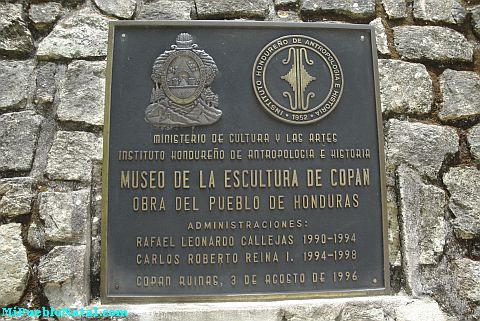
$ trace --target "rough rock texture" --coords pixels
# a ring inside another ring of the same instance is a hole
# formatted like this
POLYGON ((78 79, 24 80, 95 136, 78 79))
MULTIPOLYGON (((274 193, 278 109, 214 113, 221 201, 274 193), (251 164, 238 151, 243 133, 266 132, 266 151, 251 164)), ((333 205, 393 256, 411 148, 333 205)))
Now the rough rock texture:
POLYGON ((430 112, 433 101, 433 88, 432 81, 424 65, 415 63, 410 63, 397 60, 381 59, 378 61, 379 71, 380 92, 382 112, 389 112, 415 114, 424 114, 430 112))
POLYGON ((34 248, 39 249, 44 249, 45 247, 45 232, 43 226, 37 224, 37 223, 33 222, 32 223, 29 227, 27 235, 27 238, 28 244, 34 248))
POLYGON ((445 315, 441 310, 439 306, 436 302, 432 301, 418 301, 399 307, 395 309, 395 321, 420 321, 418 320, 427 321, 447 321, 447 317, 445 315))
POLYGON ((293 22, 302 22, 302 20, 298 14, 294 11, 279 10, 275 16, 273 18, 274 21, 293 22))
POLYGON ((96 236, 91 238, 91 272, 92 278, 96 278, 99 283, 100 279, 101 257, 101 238, 100 236, 96 236))
POLYGON ((50 179, 65 180, 91 181, 92 160, 102 160, 102 140, 91 133, 83 132, 72 132, 58 131, 52 146, 49 152, 46 173, 50 179))
POLYGON ((480 5, 478 5, 470 9, 471 13, 473 30, 478 37, 480 37, 480 5))
POLYGON ((414 0, 414 6, 413 13, 415 19, 419 19, 425 21, 438 22, 442 22, 456 24, 462 24, 465 20, 467 12, 459 2, 455 0, 414 0))
MULTIPOLYGON (((311 300, 298 300, 265 302, 219 303, 200 304, 196 303, 169 304, 99 306, 99 308, 123 308, 128 307, 128 316, 124 321, 147 320, 151 321, 170 320, 198 320, 221 321, 227 320, 246 321, 258 320, 269 321, 287 320, 298 321, 393 321, 401 320, 430 321, 458 321, 460 320, 447 319, 435 302, 429 299, 412 299, 402 295, 398 296, 377 296, 362 298, 346 298, 311 300), (418 312, 423 319, 410 319, 411 313, 407 310, 410 306, 418 312)), ((108 317, 101 319, 107 321, 108 317)))
POLYGON ((456 235, 464 239, 471 239, 480 236, 480 171, 474 167, 453 167, 444 175, 443 180, 450 194, 449 207, 455 216, 453 222, 456 235))
POLYGON ((263 0, 240 1, 232 0, 218 1, 216 0, 195 0, 196 8, 196 14, 198 19, 219 19, 217 18, 230 19, 244 18, 264 20, 268 14, 268 8, 269 0, 263 0))
POLYGON ((310 15, 314 14, 329 13, 333 13, 340 14, 348 16, 352 18, 371 18, 375 16, 375 0, 346 0, 342 1, 328 0, 300 0, 300 9, 302 14, 310 15))
POLYGON ((37 56, 40 59, 79 58, 106 56, 107 52, 108 24, 109 19, 95 12, 91 9, 87 8, 69 15, 59 21, 50 34, 40 42, 38 47, 37 56))
POLYGON ((387 204, 388 226, 388 234, 389 256, 389 261, 390 265, 395 266, 401 266, 401 249, 399 229, 398 216, 398 208, 396 202, 396 196, 394 187, 390 186, 387 186, 387 204))
POLYGON ((25 23, 22 18, 22 5, 20 4, 0 3, 0 54, 11 55, 19 55, 24 56, 29 54, 34 50, 34 46, 32 36, 25 23))
POLYGON ((48 3, 31 4, 29 11, 29 18, 33 23, 35 27, 40 30, 47 29, 54 23, 55 23, 60 16, 61 12, 62 12, 62 8, 60 4, 55 2, 46 2, 48 3))
POLYGON ((159 0, 145 3, 141 6, 139 10, 138 19, 145 20, 190 20, 192 8, 194 6, 193 1, 189 0, 159 0))
POLYGON ((383 310, 380 308, 363 309, 359 309, 354 306, 346 306, 342 311, 339 316, 341 321, 385 321, 385 316, 383 310))
POLYGON ((99 9, 109 15, 112 15, 121 18, 130 19, 134 15, 136 7, 136 0, 93 0, 99 9))
POLYGON ((27 171, 31 168, 42 117, 37 115, 31 111, 23 111, 25 112, 11 113, 0 115, 0 171, 4 170, 17 171, 27 171))
POLYGON ((32 189, 33 179, 29 177, 23 178, 10 178, 0 179, 0 216, 12 217, 25 214, 29 214, 31 210, 32 200, 34 195, 32 189))
POLYGON ((84 190, 69 192, 45 192, 39 194, 40 200, 40 217, 45 223, 45 241, 71 243, 78 243, 85 244, 87 238, 86 234, 88 230, 87 225, 89 214, 90 190, 84 190))
POLYGON ((477 124, 477 125, 471 128, 468 132, 467 138, 471 153, 477 162, 478 163, 480 163, 480 124, 477 124))
POLYGON ((406 1, 404 0, 382 0, 382 3, 385 10, 387 14, 390 19, 397 19, 406 18, 407 16, 407 10, 406 1))
POLYGON ((75 307, 84 306, 87 304, 89 295, 89 283, 88 270, 85 265, 86 249, 85 245, 79 245, 75 246, 59 246, 55 247, 46 255, 41 258, 38 267, 39 279, 44 288, 45 293, 51 306, 56 307, 75 307))
MULTIPOLYGON (((31 316, 27 316, 23 315, 21 318, 22 321, 38 321, 38 317, 31 316)), ((18 321, 19 319, 19 317, 2 317, 2 321, 18 321)), ((42 321, 44 320, 49 321, 55 321, 55 319, 45 318, 47 319, 43 319, 42 321)))
POLYGON ((376 40, 377 49, 380 53, 384 54, 388 54, 389 52, 388 44, 384 26, 381 18, 376 18, 376 19, 370 22, 369 24, 373 26, 374 26, 375 30, 376 40))
POLYGON ((454 272, 458 280, 459 288, 461 294, 465 297, 472 301, 480 301, 480 262, 471 260, 467 258, 464 258, 453 261, 455 269, 454 272))
POLYGON ((101 250, 101 227, 102 205, 102 162, 97 162, 93 164, 92 177, 91 206, 91 254, 91 278, 98 278, 99 282, 100 274, 101 250))
POLYGON ((10 224, 0 225, 0 251, 2 258, 0 261, 0 307, 15 303, 19 300, 22 295, 25 288, 29 272, 26 249, 23 245, 21 235, 21 224, 12 223, 10 224))
POLYGON ((0 62, 0 111, 11 110, 18 110, 24 108, 27 102, 32 75, 34 67, 34 61, 8 61, 4 60, 0 62))
POLYGON ((386 147, 387 171, 391 172, 394 168, 402 163, 409 164, 419 171, 420 175, 426 175, 433 179, 436 177, 445 157, 449 154, 453 154, 458 151, 459 143, 458 144, 459 137, 454 129, 447 127, 392 119, 387 123, 386 136, 386 147))
POLYGON ((104 106, 105 80, 105 62, 91 62, 79 60, 73 62, 69 65, 66 73, 66 77, 62 83, 59 90, 59 105, 57 111, 57 118, 61 121, 66 121, 81 122, 92 125, 103 126, 104 106))
POLYGON ((441 189, 431 185, 426 185, 422 180, 419 174, 405 165, 401 165, 397 171, 399 179, 400 197, 400 204, 402 219, 404 271, 405 270, 407 282, 414 295, 422 294, 422 286, 418 271, 421 265, 427 265, 436 264, 440 255, 443 251, 447 230, 444 217, 446 208, 446 193, 441 189))
POLYGON ((394 40, 395 46, 402 59, 413 60, 426 60, 442 62, 451 62, 455 61, 464 62, 470 62, 473 58, 473 47, 462 34, 449 28, 436 26, 399 26, 393 28, 394 34, 394 40))
POLYGON ((34 99, 35 103, 43 105, 53 102, 56 90, 55 77, 56 72, 57 68, 55 64, 47 62, 48 63, 42 63, 37 66, 37 71, 36 82, 37 86, 34 99))
POLYGON ((477 73, 469 71, 457 71, 446 69, 442 74, 440 78, 440 87, 443 97, 443 102, 438 116, 443 120, 452 120, 465 118, 480 114, 480 77, 477 73))
POLYGON ((274 4, 276 9, 289 8, 294 8, 297 6, 298 2, 297 0, 274 0, 274 4))
POLYGON ((64 6, 68 7, 72 7, 74 8, 87 1, 85 0, 63 0, 62 2, 64 6))

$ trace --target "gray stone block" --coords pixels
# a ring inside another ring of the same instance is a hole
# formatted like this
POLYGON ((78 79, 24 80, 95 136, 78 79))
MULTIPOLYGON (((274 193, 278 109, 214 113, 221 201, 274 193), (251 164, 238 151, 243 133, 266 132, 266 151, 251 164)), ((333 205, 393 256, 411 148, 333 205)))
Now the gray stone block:
POLYGON ((439 306, 435 301, 431 300, 426 300, 422 301, 416 301, 404 306, 397 307, 395 310, 395 321, 447 321, 447 317, 442 311, 439 306))
POLYGON ((382 0, 382 3, 387 14, 390 20, 391 19, 402 19, 407 17, 407 8, 406 1, 404 0, 382 0))
POLYGON ((74 59, 90 57, 101 57, 106 56, 107 52, 108 28, 108 23, 109 19, 99 14, 92 9, 88 8, 72 13, 61 19, 47 37, 46 37, 38 44, 37 57, 44 60, 66 58, 74 59))
POLYGON ((399 26, 393 28, 394 34, 394 40, 395 46, 402 59, 413 60, 426 60, 438 62, 471 62, 473 59, 473 46, 462 34, 452 29, 446 27, 432 26, 399 26))
POLYGON ((352 305, 350 306, 346 306, 341 312, 339 316, 340 317, 334 320, 345 321, 385 321, 386 317, 382 308, 374 308, 374 307, 367 309, 363 307, 359 307, 352 305))
POLYGON ((480 301, 480 262, 476 261, 467 258, 463 258, 454 261, 454 273, 457 279, 458 284, 459 288, 460 294, 471 301, 480 301))
POLYGON ((13 171, 27 171, 31 169, 40 127, 43 118, 30 111, 23 111, 25 112, 11 113, 0 115, 0 171, 4 170, 13 171))
POLYGON ((297 0, 274 0, 274 5, 276 9, 289 8, 295 9, 295 8, 298 4, 299 1, 297 0))
POLYGON ((387 205, 388 227, 388 238, 389 260, 390 265, 395 266, 401 266, 401 251, 400 234, 398 218, 398 208, 396 202, 396 192, 394 186, 387 186, 387 205))
POLYGON ((480 114, 480 77, 477 73, 470 71, 458 71, 446 69, 440 77, 440 87, 443 97, 443 102, 439 114, 440 119, 445 120, 456 120, 478 115, 480 114))
POLYGON ((451 167, 448 172, 444 174, 443 180, 450 194, 449 207, 455 216, 455 219, 453 220, 454 230, 457 236, 464 239, 471 239, 480 236, 480 171, 474 167, 451 167))
POLYGON ((388 54, 389 52, 388 44, 384 26, 381 18, 376 18, 376 19, 370 22, 369 24, 375 28, 376 44, 378 52, 379 52, 383 54, 388 54))
POLYGON ((33 71, 35 65, 33 61, 16 61, 0 60, 0 111, 11 110, 19 110, 24 108, 27 102, 33 71))
POLYGON ((477 124, 477 125, 471 128, 468 132, 467 138, 471 153, 474 158, 477 162, 478 163, 480 163, 480 124, 477 124))
POLYGON ((415 122, 401 121, 393 119, 387 122, 386 129, 386 136, 385 149, 387 164, 387 171, 391 172, 400 164, 407 164, 415 168, 422 175, 426 175, 434 180, 446 156, 454 154, 458 151, 459 145, 459 138, 456 130, 448 127, 415 122))
POLYGON ((479 37, 480 37, 480 5, 478 5, 471 8, 470 9, 472 20, 471 20, 474 33, 479 37))
POLYGON ((197 19, 236 19, 240 18, 253 19, 260 19, 262 20, 266 18, 269 12, 269 6, 270 2, 267 0, 254 0, 246 1, 226 0, 222 1, 212 0, 195 0, 196 7, 197 19))
POLYGON ((435 265, 443 252, 447 231, 446 223, 444 217, 446 209, 446 193, 441 189, 434 186, 425 184, 418 172, 402 164, 398 169, 400 196, 400 203, 402 219, 402 235, 404 268, 407 283, 414 295, 422 294, 423 290, 420 274, 421 265, 435 265))
POLYGON ((437 22, 441 22, 455 24, 462 24, 465 20, 467 12, 459 2, 455 0, 414 0, 414 6, 413 10, 414 18, 425 21, 437 22))
POLYGON ((47 254, 41 258, 38 267, 39 282, 43 285, 45 294, 47 297, 51 306, 56 307, 81 307, 87 304, 89 297, 89 279, 86 247, 82 245, 74 246, 59 246, 55 247, 47 254))
POLYGON ((32 36, 23 19, 22 18, 22 4, 0 3, 0 53, 8 55, 20 55, 24 56, 30 54, 34 49, 34 45, 32 36))
POLYGON ((341 14, 356 19, 364 19, 373 18, 375 15, 375 0, 344 0, 340 1, 332 0, 300 0, 300 9, 303 15, 304 14, 310 15, 315 14, 330 13, 341 14))
POLYGON ((63 0, 62 2, 64 6, 73 8, 77 6, 78 6, 86 1, 87 0, 63 0))
POLYGON ((79 122, 91 125, 103 126, 104 116, 105 70, 106 62, 91 62, 79 60, 73 62, 69 65, 66 73, 66 77, 63 81, 59 89, 59 103, 57 111, 57 118, 61 121, 66 121, 79 122))
POLYGON ((133 17, 136 9, 136 0, 94 0, 95 3, 100 10, 105 13, 119 18, 129 19, 133 17))
POLYGON ((395 60, 380 59, 378 62, 379 70, 380 93, 382 112, 389 112, 413 114, 425 114, 430 112, 433 101, 433 88, 432 81, 424 65, 416 63, 411 63, 395 60))
POLYGON ((92 236, 100 236, 101 232, 101 225, 100 223, 102 215, 102 163, 94 163, 93 168, 92 174, 91 199, 91 217, 92 223, 91 221, 92 236))
POLYGON ((32 189, 33 179, 29 177, 22 177, 20 178, 10 178, 0 179, 0 216, 13 217, 20 215, 29 214, 31 210, 32 202, 34 196, 32 189))
MULTIPOLYGON (((268 321, 290 320, 295 321, 381 321, 397 321, 396 316, 404 321, 424 321, 447 321, 436 303, 429 299, 414 299, 400 295, 398 296, 374 296, 362 298, 348 298, 271 301, 263 302, 227 302, 223 303, 215 302, 205 304, 197 303, 135 305, 100 305, 97 309, 128 309, 128 316, 121 320, 128 321, 149 320, 147 321, 180 320, 224 321, 226 320, 245 321, 259 320, 268 321), (411 305, 423 319, 409 319, 410 314, 408 309, 411 305), (383 313, 384 317, 380 318, 383 313)), ((101 320, 108 320, 108 318, 102 318, 101 320)))
POLYGON ((39 208, 40 217, 45 223, 45 237, 46 241, 54 242, 75 243, 85 244, 88 237, 87 234, 88 229, 87 225, 89 217, 90 190, 79 190, 81 191, 63 192, 45 192, 39 194, 40 202, 40 210, 39 208))
POLYGON ((94 237, 92 237, 91 242, 91 276, 93 279, 96 275, 98 278, 100 274, 101 262, 101 238, 98 236, 94 237))
POLYGON ((192 8, 194 8, 193 0, 156 0, 158 1, 147 2, 142 5, 139 10, 138 19, 143 20, 190 20, 192 8))
POLYGON ((60 16, 62 12, 62 8, 60 3, 52 2, 46 2, 48 3, 31 4, 28 12, 30 20, 32 21, 34 25, 38 30, 42 30, 47 29, 55 23, 60 16))
POLYGON ((36 87, 34 102, 41 105, 52 103, 54 100, 56 89, 55 76, 57 71, 57 67, 55 63, 46 62, 48 63, 42 63, 37 66, 36 87))
POLYGON ((62 180, 91 181, 92 173, 92 160, 102 160, 102 139, 91 133, 77 131, 73 132, 59 131, 56 135, 52 146, 48 154, 46 173, 50 179, 62 180))
POLYGON ((29 273, 29 269, 26 250, 22 243, 21 232, 21 224, 11 223, 10 224, 0 225, 0 251, 2 258, 0 261, 0 307, 16 303, 19 301, 25 289, 29 273))
POLYGON ((27 238, 28 244, 34 248, 39 249, 44 249, 45 247, 45 234, 44 227, 34 222, 32 222, 29 227, 27 234, 27 238))

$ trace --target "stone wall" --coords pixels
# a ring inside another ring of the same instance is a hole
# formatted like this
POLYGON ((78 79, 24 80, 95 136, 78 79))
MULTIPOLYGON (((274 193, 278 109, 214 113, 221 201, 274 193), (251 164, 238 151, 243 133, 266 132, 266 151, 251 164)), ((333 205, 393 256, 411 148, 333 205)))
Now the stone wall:
POLYGON ((480 0, 474 0, 177 0, 66 0, 54 2, 40 0, 0 1, 0 254, 0 307, 82 306, 98 304, 100 248, 102 132, 108 21, 120 19, 168 20, 211 19, 246 19, 276 21, 331 21, 372 24, 377 31, 381 96, 386 144, 390 259, 392 296, 380 298, 306 301, 294 303, 248 303, 225 306, 185 305, 132 308, 132 320, 162 318, 178 319, 182 317, 213 320, 229 319, 298 320, 479 320, 480 314, 480 0))

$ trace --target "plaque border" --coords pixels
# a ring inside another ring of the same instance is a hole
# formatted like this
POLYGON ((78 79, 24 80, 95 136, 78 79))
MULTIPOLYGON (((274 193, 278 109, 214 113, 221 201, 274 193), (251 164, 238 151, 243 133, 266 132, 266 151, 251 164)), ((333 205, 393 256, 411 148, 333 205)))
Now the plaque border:
POLYGON ((386 205, 386 181, 383 124, 380 101, 378 66, 378 59, 374 26, 364 24, 304 22, 232 21, 199 20, 195 21, 178 20, 170 21, 127 21, 109 21, 107 58, 103 139, 102 189, 101 242, 100 295, 101 304, 137 303, 135 304, 148 303, 214 302, 268 301, 281 300, 331 298, 360 297, 391 294, 388 242, 388 221, 386 205), (382 207, 382 230, 384 266, 383 267, 385 288, 376 289, 363 289, 317 292, 301 292, 287 293, 281 292, 244 294, 164 295, 151 296, 113 295, 108 295, 107 276, 108 267, 107 252, 108 201, 109 148, 110 134, 110 113, 114 39, 115 30, 117 26, 122 27, 128 26, 135 27, 180 26, 193 26, 207 28, 214 27, 261 28, 322 29, 347 29, 370 31, 376 112, 378 148, 379 152, 380 188, 382 207))

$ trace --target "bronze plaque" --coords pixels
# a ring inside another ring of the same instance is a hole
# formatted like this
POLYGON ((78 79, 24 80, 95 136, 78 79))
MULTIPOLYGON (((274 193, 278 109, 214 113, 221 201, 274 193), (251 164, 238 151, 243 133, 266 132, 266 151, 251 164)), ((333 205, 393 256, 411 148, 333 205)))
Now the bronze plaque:
POLYGON ((304 23, 212 22, 121 22, 110 23, 104 143, 102 250, 102 301, 109 302, 239 300, 382 294, 388 292, 383 141, 379 101, 376 52, 373 28, 363 25, 304 23))

